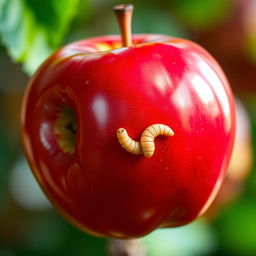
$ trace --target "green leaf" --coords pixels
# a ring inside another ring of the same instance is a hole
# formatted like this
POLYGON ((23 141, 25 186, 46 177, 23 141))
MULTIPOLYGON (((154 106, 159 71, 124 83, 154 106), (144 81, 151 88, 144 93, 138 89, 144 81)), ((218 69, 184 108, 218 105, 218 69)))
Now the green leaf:
POLYGON ((60 44, 68 28, 71 21, 75 14, 79 0, 4 0, 0 0, 0 39, 7 49, 14 61, 22 62, 25 70, 28 74, 32 74, 38 67, 60 44))

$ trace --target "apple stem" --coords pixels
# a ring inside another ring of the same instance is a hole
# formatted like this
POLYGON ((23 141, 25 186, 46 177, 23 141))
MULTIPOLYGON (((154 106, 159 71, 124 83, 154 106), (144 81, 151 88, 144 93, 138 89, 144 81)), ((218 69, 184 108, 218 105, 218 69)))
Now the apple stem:
POLYGON ((113 9, 117 18, 119 25, 120 30, 122 39, 122 43, 123 47, 127 47, 132 46, 132 37, 131 28, 133 9, 133 5, 131 4, 125 4, 121 5, 115 5, 113 9))

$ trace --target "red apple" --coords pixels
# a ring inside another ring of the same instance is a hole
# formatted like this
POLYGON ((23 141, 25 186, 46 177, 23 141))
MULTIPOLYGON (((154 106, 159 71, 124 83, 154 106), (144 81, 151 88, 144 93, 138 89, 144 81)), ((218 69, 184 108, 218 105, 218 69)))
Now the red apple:
POLYGON ((117 6, 122 32, 122 39, 118 36, 107 36, 88 39, 70 44, 57 51, 45 62, 31 80, 23 101, 22 114, 22 133, 26 154, 34 174, 45 193, 62 214, 78 227, 92 234, 120 238, 129 238, 142 236, 159 227, 173 227, 189 223, 205 211, 216 194, 221 183, 229 161, 233 143, 235 122, 233 97, 227 81, 221 69, 214 59, 201 47, 190 41, 161 35, 147 34, 134 35, 131 42, 129 27, 126 22, 131 17, 130 6, 117 6), (168 125, 174 132, 174 136, 170 137, 159 136, 155 141, 156 148, 153 156, 149 158, 142 155, 134 155, 121 148, 116 135, 118 128, 125 128, 131 138, 138 141, 143 131, 149 126, 157 123, 168 125))

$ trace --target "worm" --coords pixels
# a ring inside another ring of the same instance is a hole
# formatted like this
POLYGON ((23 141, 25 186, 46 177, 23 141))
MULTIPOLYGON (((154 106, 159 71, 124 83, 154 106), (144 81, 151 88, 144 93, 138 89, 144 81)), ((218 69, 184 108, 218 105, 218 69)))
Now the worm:
POLYGON ((154 140, 157 136, 161 135, 168 136, 173 136, 174 134, 173 130, 169 127, 167 125, 159 124, 153 124, 146 128, 143 132, 141 136, 140 142, 135 141, 129 137, 128 133, 127 132, 124 128, 119 128, 117 131, 117 137, 121 146, 127 151, 130 153, 137 155, 143 155, 148 158, 149 158, 154 154, 155 148, 154 140))
POLYGON ((150 157, 154 154, 155 149, 155 145, 154 140, 157 136, 161 135, 168 136, 173 136, 174 134, 174 133, 171 128, 165 125, 161 124, 155 124, 150 126, 145 129, 141 136, 141 146, 143 150, 144 156, 149 158, 150 157))
POLYGON ((119 128, 117 131, 117 137, 121 146, 127 151, 130 153, 137 155, 142 155, 143 153, 142 146, 141 148, 141 143, 134 140, 130 138, 127 132, 124 128, 119 128))

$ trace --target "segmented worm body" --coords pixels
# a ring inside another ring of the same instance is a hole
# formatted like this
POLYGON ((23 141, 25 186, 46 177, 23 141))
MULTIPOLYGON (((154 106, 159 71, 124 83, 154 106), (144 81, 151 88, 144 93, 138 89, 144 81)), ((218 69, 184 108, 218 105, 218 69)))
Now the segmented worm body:
POLYGON ((149 158, 150 157, 154 154, 155 148, 154 140, 157 136, 161 135, 168 136, 173 136, 174 134, 173 130, 169 127, 165 125, 161 124, 155 124, 146 128, 142 133, 140 142, 135 141, 129 137, 126 130, 123 128, 119 128, 117 132, 117 136, 120 144, 124 149, 133 154, 138 155, 144 154, 144 156, 149 158))
POLYGON ((130 138, 127 132, 124 128, 119 128, 117 131, 117 135, 120 145, 127 151, 131 153, 136 155, 140 155, 143 154, 143 149, 142 151, 141 143, 134 140, 130 138))

